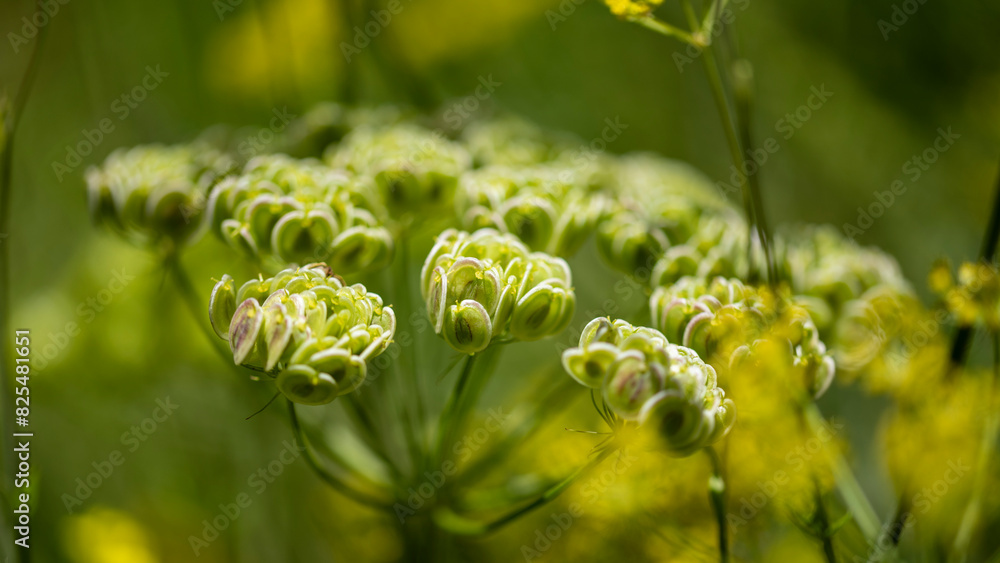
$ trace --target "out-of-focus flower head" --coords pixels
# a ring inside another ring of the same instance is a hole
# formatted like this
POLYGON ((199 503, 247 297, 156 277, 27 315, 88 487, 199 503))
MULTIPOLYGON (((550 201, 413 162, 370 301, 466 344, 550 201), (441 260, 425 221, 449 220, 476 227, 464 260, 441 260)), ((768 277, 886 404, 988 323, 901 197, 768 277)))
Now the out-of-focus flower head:
POLYGON ((592 320, 584 329, 578 347, 566 350, 563 355, 563 367, 578 382, 593 389, 600 389, 605 402, 617 415, 654 430, 668 452, 677 456, 686 456, 715 442, 727 433, 735 420, 735 406, 716 385, 716 372, 711 366, 703 362, 692 349, 670 344, 662 333, 654 329, 634 326, 622 320, 613 321, 603 317, 592 320))
POLYGON ((136 244, 154 244, 165 239, 179 245, 191 241, 199 231, 207 194, 212 185, 232 169, 233 160, 208 147, 193 144, 172 146, 153 145, 139 146, 129 149, 117 149, 109 155, 101 166, 91 166, 86 173, 87 190, 90 214, 95 223, 105 226, 136 244))
POLYGON ((605 260, 616 269, 630 274, 653 271, 653 285, 669 284, 686 275, 712 275, 738 276, 745 273, 745 240, 746 230, 740 217, 707 178, 688 165, 649 155, 631 155, 619 160, 614 185, 614 204, 599 227, 597 235, 598 249, 605 260))
POLYGON ((301 268, 285 269, 272 278, 250 280, 238 288, 230 276, 225 274, 212 291, 209 314, 212 325, 218 335, 228 341, 236 363, 276 375, 277 388, 292 401, 312 405, 325 404, 361 385, 367 373, 367 361, 379 355, 388 347, 395 332, 396 320, 391 307, 383 306, 382 299, 359 284, 348 286, 324 264, 311 264, 301 268))
POLYGON ((207 217, 212 229, 232 246, 253 258, 273 260, 282 266, 324 260, 337 271, 347 274, 381 268, 391 260, 394 242, 382 221, 384 214, 371 187, 341 171, 334 170, 315 160, 296 160, 283 155, 267 155, 253 158, 239 175, 226 178, 213 189, 209 202, 207 217))
POLYGON ((941 323, 948 319, 944 313, 936 315, 926 309, 912 293, 885 286, 878 286, 869 290, 859 298, 845 304, 833 330, 832 349, 837 359, 837 364, 846 380, 859 380, 869 392, 878 393, 888 392, 898 397, 924 393, 939 380, 946 371, 949 353, 945 327, 941 323))
POLYGON ((474 166, 483 167, 492 165, 507 166, 528 166, 556 160, 574 144, 573 136, 549 132, 526 120, 515 116, 508 115, 497 118, 478 120, 471 123, 462 132, 461 139, 471 154, 474 166))
POLYGON ((819 331, 807 310, 767 290, 748 287, 738 280, 718 277, 707 283, 697 277, 686 277, 671 286, 657 288, 649 300, 655 326, 672 338, 693 349, 715 367, 728 373, 744 369, 746 362, 761 362, 761 354, 777 354, 795 374, 793 387, 804 387, 809 396, 818 397, 827 389, 835 373, 835 361, 820 338, 819 331))
POLYGON ((590 183, 589 171, 578 167, 558 165, 541 165, 521 168, 494 166, 468 172, 462 176, 456 196, 456 207, 463 226, 470 230, 487 227, 514 234, 532 250, 545 252, 558 256, 569 256, 575 253, 593 230, 609 205, 609 200, 590 183))
POLYGON ((374 180, 383 199, 394 216, 442 209, 451 203, 458 178, 471 164, 471 159, 464 147, 445 138, 440 134, 414 124, 406 123, 389 128, 361 127, 352 132, 329 154, 328 159, 335 166, 374 180))
POLYGON ((291 121, 275 144, 274 152, 286 154, 299 158, 320 158, 330 146, 341 142, 346 135, 361 126, 390 126, 399 123, 403 117, 403 111, 393 106, 361 107, 348 107, 332 102, 324 102, 316 105, 303 115, 291 121))
POLYGON ((995 265, 979 262, 966 262, 960 266, 956 276, 952 276, 950 264, 946 261, 938 261, 933 268, 929 277, 931 289, 943 298, 945 305, 957 324, 966 327, 980 325, 992 331, 1000 330, 1000 276, 995 265))
MULTIPOLYGON (((898 264, 894 258, 878 249, 859 246, 846 238, 833 226, 808 226, 793 230, 776 239, 775 248, 782 279, 788 281, 794 294, 820 298, 826 302, 833 314, 829 321, 834 321, 844 304, 860 297, 868 290, 877 286, 885 286, 904 291, 909 290, 909 286, 902 274, 898 264)), ((819 323, 822 330, 829 328, 825 323, 819 323)), ((817 317, 817 322, 824 320, 817 317)))
POLYGON ((571 321, 575 306, 575 298, 569 266, 563 259, 531 251, 515 236, 484 228, 471 233, 450 229, 440 234, 421 271, 421 288, 435 332, 443 336, 452 347, 461 352, 472 354, 484 350, 494 339, 535 340, 560 333, 571 321))
POLYGON ((624 19, 633 19, 647 16, 657 7, 662 4, 663 0, 605 0, 605 3, 613 14, 624 19))

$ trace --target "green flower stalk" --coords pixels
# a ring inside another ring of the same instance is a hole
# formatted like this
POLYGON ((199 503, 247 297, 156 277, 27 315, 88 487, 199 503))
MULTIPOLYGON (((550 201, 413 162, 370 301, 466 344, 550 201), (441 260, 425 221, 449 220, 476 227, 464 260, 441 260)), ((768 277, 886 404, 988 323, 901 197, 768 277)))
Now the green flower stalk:
POLYGON ((561 332, 571 321, 575 306, 570 269, 564 260, 537 252, 533 253, 516 237, 490 229, 481 229, 471 233, 450 229, 440 234, 421 271, 421 288, 434 329, 456 350, 470 354, 482 351, 493 341, 510 339, 525 341, 537 340, 561 332))
POLYGON ((689 455, 716 442, 728 433, 735 421, 735 405, 717 385, 716 370, 706 363, 692 349, 671 344, 664 335, 655 329, 633 326, 625 321, 596 318, 584 328, 578 347, 566 350, 563 355, 563 367, 578 383, 601 392, 606 404, 623 419, 638 422, 641 426, 653 429, 668 453, 677 457, 689 455))
POLYGON ((272 278, 250 280, 237 289, 234 279, 226 274, 213 288, 209 310, 210 321, 217 334, 228 341, 235 363, 274 375, 278 389, 293 402, 311 405, 324 404, 352 391, 362 384, 367 374, 367 362, 385 351, 394 336, 396 321, 392 308, 383 306, 382 299, 359 284, 348 286, 324 264, 312 264, 301 268, 285 269, 272 278))
POLYGON ((468 172, 462 176, 456 198, 456 209, 464 227, 471 230, 488 227, 517 236, 529 249, 559 256, 570 256, 578 250, 603 216, 609 205, 608 197, 596 191, 599 185, 592 169, 554 164, 520 168, 496 166, 468 172))
POLYGON ((232 246, 251 258, 271 261, 281 265, 326 261, 334 269, 345 274, 376 270, 391 262, 394 245, 389 231, 382 223, 385 214, 371 186, 341 171, 334 170, 314 160, 295 160, 283 155, 259 156, 248 162, 241 174, 227 178, 214 188, 209 199, 207 218, 213 230, 232 246))
POLYGON ((389 128, 362 127, 352 132, 343 141, 326 159, 336 167, 346 169, 361 176, 372 178, 392 214, 397 217, 423 210, 441 209, 451 203, 459 175, 471 166, 469 154, 462 146, 446 139, 434 132, 413 124, 402 124, 389 128))
POLYGON ((109 228, 123 237, 138 244, 147 245, 169 240, 178 245, 192 242, 199 233, 207 193, 214 183, 232 168, 233 160, 209 147, 194 145, 165 146, 159 145, 147 145, 113 151, 100 167, 90 167, 86 173, 88 203, 90 214, 95 223, 109 228))

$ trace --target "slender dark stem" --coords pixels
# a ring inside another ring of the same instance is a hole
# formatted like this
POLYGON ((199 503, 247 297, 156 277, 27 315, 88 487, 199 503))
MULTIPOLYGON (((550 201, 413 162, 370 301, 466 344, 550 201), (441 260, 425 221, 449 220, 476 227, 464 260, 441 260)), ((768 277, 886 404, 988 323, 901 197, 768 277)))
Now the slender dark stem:
MULTIPOLYGON (((993 205, 987 228, 982 241, 979 258, 982 262, 992 263, 996 258, 997 248, 1000 241, 1000 173, 998 173, 997 183, 995 191, 993 205)), ((959 368, 965 365, 972 342, 974 333, 973 326, 959 327, 955 334, 950 357, 953 368, 959 368)))
POLYGON ((721 459, 713 448, 709 447, 704 449, 711 462, 713 471, 708 483, 709 496, 717 522, 718 530, 718 548, 721 563, 727 563, 729 559, 729 549, 728 530, 726 518, 726 488, 721 459))
POLYGON ((821 537, 825 559, 829 563, 836 563, 837 560, 832 540, 831 528, 828 515, 826 510, 822 496, 822 492, 818 481, 814 478, 816 508, 815 519, 821 530, 821 537))
MULTIPOLYGON (((16 132, 39 68, 39 59, 47 34, 48 26, 42 26, 38 34, 34 48, 8 115, 3 114, 4 108, 0 108, 0 114, 4 119, 0 126, 0 189, 0 336, 3 340, 0 346, 0 400, 5 408, 12 403, 14 379, 13 372, 9 372, 11 343, 7 339, 13 336, 9 333, 10 315, 10 270, 9 255, 10 241, 6 240, 9 234, 10 208, 12 189, 12 178, 13 156, 16 132)), ((0 441, 3 445, 3 474, 10 476, 15 473, 16 462, 13 444, 8 443, 13 433, 14 416, 8 413, 3 418, 4 437, 0 441)), ((27 562, 31 556, 27 549, 12 548, 17 553, 16 558, 27 562)), ((13 480, 5 480, 0 489, 6 489, 13 480)), ((9 513, 4 503, 5 519, 9 513)))
POLYGON ((345 496, 361 504, 380 509, 390 509, 390 504, 384 500, 376 498, 363 492, 356 490, 323 467, 302 428, 298 419, 294 402, 288 401, 288 406, 290 419, 296 440, 300 443, 305 457, 311 469, 327 484, 345 496))
POLYGON ((461 535, 484 535, 495 531, 507 524, 547 504, 555 499, 574 483, 580 476, 588 472, 597 466, 610 455, 619 450, 615 447, 609 447, 602 450, 586 464, 582 466, 561 481, 549 488, 533 501, 522 507, 513 510, 489 522, 481 522, 464 517, 446 509, 439 510, 435 515, 435 519, 439 527, 454 534, 461 535))

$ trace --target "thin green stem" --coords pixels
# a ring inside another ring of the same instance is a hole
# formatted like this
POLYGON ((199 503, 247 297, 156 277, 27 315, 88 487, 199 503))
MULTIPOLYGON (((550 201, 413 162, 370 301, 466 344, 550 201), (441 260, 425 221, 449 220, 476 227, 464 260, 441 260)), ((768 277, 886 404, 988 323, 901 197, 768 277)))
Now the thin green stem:
POLYGON ((220 339, 205 321, 208 315, 208 308, 201 303, 198 293, 181 263, 178 255, 173 254, 165 260, 165 266, 173 278, 193 320, 205 338, 207 343, 226 365, 233 365, 233 356, 226 350, 222 346, 220 339))
POLYGON ((729 559, 728 525, 726 519, 726 489, 722 462, 716 451, 709 446, 705 451, 711 462, 713 471, 708 483, 709 498, 716 518, 718 529, 718 548, 721 563, 727 563, 729 559))
POLYGON ((700 48, 705 47, 704 41, 681 29, 660 20, 652 16, 647 16, 634 20, 635 23, 668 37, 672 37, 680 40, 690 45, 695 46, 700 48))
POLYGON ((386 511, 391 508, 391 504, 387 501, 357 490, 326 469, 321 462, 313 449, 309 440, 302 428, 298 419, 294 402, 288 401, 289 414, 292 427, 296 440, 300 443, 305 457, 308 464, 321 480, 345 496, 361 504, 386 511))
MULTIPOLYGON (((845 503, 867 540, 871 542, 877 539, 879 533, 880 523, 878 516, 846 461, 839 453, 835 453, 831 461, 831 468, 834 474, 837 488, 845 503)), ((809 427, 815 434, 823 430, 824 420, 818 408, 813 401, 804 408, 804 417, 809 427)))
POLYGON ((402 474, 399 468, 388 453, 385 444, 381 438, 373 421, 366 409, 355 394, 351 393, 344 397, 342 401, 345 411, 352 420, 362 436, 362 440, 376 457, 380 459, 392 475, 398 482, 402 482, 402 474))
POLYGON ((458 413, 460 403, 471 378, 479 355, 470 355, 467 359, 446 404, 441 414, 434 451, 434 459, 440 462, 445 454, 444 447, 450 440, 455 431, 454 427, 458 413))
POLYGON ((586 464, 582 466, 565 478, 545 491, 534 500, 524 506, 514 509, 495 519, 487 522, 478 521, 458 514, 447 508, 438 509, 434 514, 435 521, 439 527, 453 534, 475 536, 488 534, 501 528, 505 525, 551 502, 572 485, 578 478, 596 467, 606 458, 617 451, 618 447, 609 447, 602 450, 586 464))

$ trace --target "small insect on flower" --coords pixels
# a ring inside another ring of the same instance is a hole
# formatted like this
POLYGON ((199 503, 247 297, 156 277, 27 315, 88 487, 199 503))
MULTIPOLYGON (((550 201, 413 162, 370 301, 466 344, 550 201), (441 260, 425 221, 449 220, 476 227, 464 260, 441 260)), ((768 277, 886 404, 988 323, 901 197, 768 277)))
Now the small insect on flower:
POLYGON ((209 316, 216 333, 228 340, 235 362, 274 375, 279 390, 292 401, 312 405, 325 404, 357 388, 366 379, 367 362, 385 351, 394 336, 396 321, 392 308, 384 306, 380 297, 359 284, 348 286, 324 264, 311 264, 301 268, 283 270, 272 278, 250 280, 237 289, 233 278, 226 275, 216 284, 211 296, 209 316))

